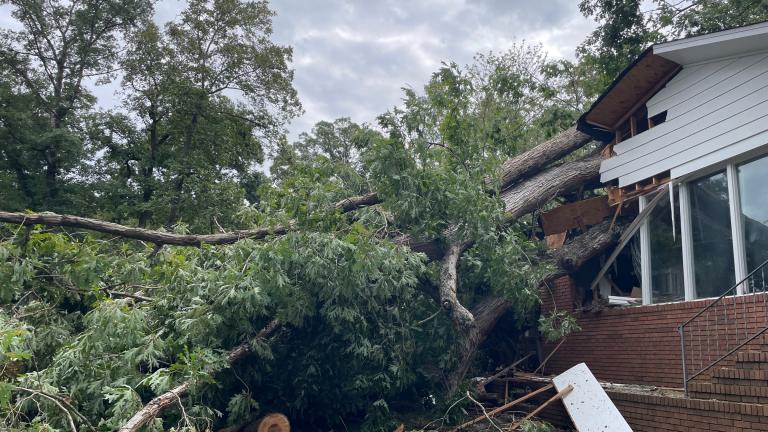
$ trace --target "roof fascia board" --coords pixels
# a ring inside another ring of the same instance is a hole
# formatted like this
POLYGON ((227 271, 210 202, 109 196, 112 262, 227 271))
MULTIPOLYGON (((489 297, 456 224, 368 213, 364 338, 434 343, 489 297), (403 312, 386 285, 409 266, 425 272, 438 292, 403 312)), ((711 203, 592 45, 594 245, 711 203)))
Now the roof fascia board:
POLYGON ((768 21, 743 27, 661 43, 653 46, 654 54, 686 66, 706 62, 711 60, 737 56, 756 51, 765 50, 768 45, 768 21))

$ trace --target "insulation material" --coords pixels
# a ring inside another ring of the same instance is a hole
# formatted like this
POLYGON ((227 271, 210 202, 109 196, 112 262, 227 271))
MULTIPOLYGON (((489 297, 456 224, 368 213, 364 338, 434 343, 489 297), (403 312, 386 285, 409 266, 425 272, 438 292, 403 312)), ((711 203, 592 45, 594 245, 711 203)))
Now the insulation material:
POLYGON ((554 378, 553 383, 559 392, 571 385, 574 389, 563 397, 563 403, 577 431, 582 432, 632 432, 631 428, 595 378, 585 363, 580 363, 554 378))

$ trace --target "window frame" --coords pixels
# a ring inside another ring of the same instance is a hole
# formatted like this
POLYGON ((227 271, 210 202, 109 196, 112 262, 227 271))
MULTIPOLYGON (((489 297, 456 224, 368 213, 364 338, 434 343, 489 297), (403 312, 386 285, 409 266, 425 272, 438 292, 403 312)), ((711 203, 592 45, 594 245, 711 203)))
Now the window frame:
MULTIPOLYGON (((690 194, 690 182, 712 174, 725 169, 728 186, 729 202, 729 211, 732 235, 732 250, 734 262, 735 281, 742 281, 748 274, 745 245, 743 220, 741 210, 740 188, 738 174, 738 165, 762 158, 768 158, 768 151, 764 148, 759 152, 749 152, 697 171, 687 175, 676 181, 673 186, 678 188, 678 194, 680 217, 679 232, 682 238, 682 252, 685 301, 705 299, 710 297, 696 298, 695 267, 695 258, 693 252, 693 243, 690 194)), ((650 240, 650 221, 647 217, 639 228, 641 256, 641 281, 642 305, 648 305, 653 304, 653 297, 650 240)), ((646 207, 649 201, 649 195, 639 196, 639 206, 641 211, 646 207)), ((737 295, 742 295, 746 292, 743 285, 738 285, 737 290, 737 295)))

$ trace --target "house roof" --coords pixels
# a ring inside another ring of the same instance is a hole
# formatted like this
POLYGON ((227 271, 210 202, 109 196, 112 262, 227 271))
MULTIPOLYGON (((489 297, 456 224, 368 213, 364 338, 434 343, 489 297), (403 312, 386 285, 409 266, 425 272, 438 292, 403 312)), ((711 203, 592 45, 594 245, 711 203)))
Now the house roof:
POLYGON ((578 119, 577 128, 581 131, 603 141, 610 141, 613 137, 612 129, 616 129, 630 113, 643 104, 668 82, 682 67, 711 60, 764 50, 768 50, 768 21, 747 26, 652 45, 622 71, 582 116, 578 119))
POLYGON ((754 52, 768 49, 768 21, 708 34, 680 39, 658 44, 653 46, 654 53, 681 64, 686 65, 703 62, 714 59, 754 52))

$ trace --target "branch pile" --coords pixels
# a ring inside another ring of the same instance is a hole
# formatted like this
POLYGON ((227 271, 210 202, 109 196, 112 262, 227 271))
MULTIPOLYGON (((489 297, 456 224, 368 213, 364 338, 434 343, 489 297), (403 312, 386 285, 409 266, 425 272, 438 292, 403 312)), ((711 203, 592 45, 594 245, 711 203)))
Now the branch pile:
MULTIPOLYGON (((501 180, 500 197, 505 206, 505 221, 509 222, 536 211, 554 199, 596 182, 599 177, 600 156, 598 151, 567 161, 561 160, 591 142, 591 138, 571 127, 547 141, 511 159, 502 165, 499 176, 501 180)), ((447 384, 451 393, 464 377, 479 346, 490 332, 500 317, 513 306, 508 299, 493 296, 480 300, 471 311, 458 300, 458 263, 461 256, 472 244, 451 240, 450 229, 446 236, 448 242, 430 241, 415 242, 406 235, 392 240, 416 251, 424 252, 431 258, 440 260, 439 302, 460 335, 458 368, 450 374, 447 384)), ((230 244, 243 239, 261 239, 283 235, 298 228, 294 221, 284 225, 216 234, 178 234, 126 226, 94 219, 50 213, 14 213, 0 211, 0 222, 28 225, 38 224, 79 228, 152 243, 156 245, 199 246, 204 243, 215 245, 230 244)), ((553 254, 557 269, 547 280, 572 272, 615 242, 617 229, 612 229, 607 222, 593 227, 553 254)), ((165 408, 178 401, 189 389, 188 382, 152 400, 119 430, 125 432, 137 430, 165 408)), ((335 210, 344 213, 381 203, 381 199, 375 192, 345 199, 335 204, 335 210)), ((234 349, 229 356, 230 363, 241 359, 249 349, 246 345, 234 349)), ((260 333, 260 337, 268 337, 280 325, 274 322, 260 333)))

